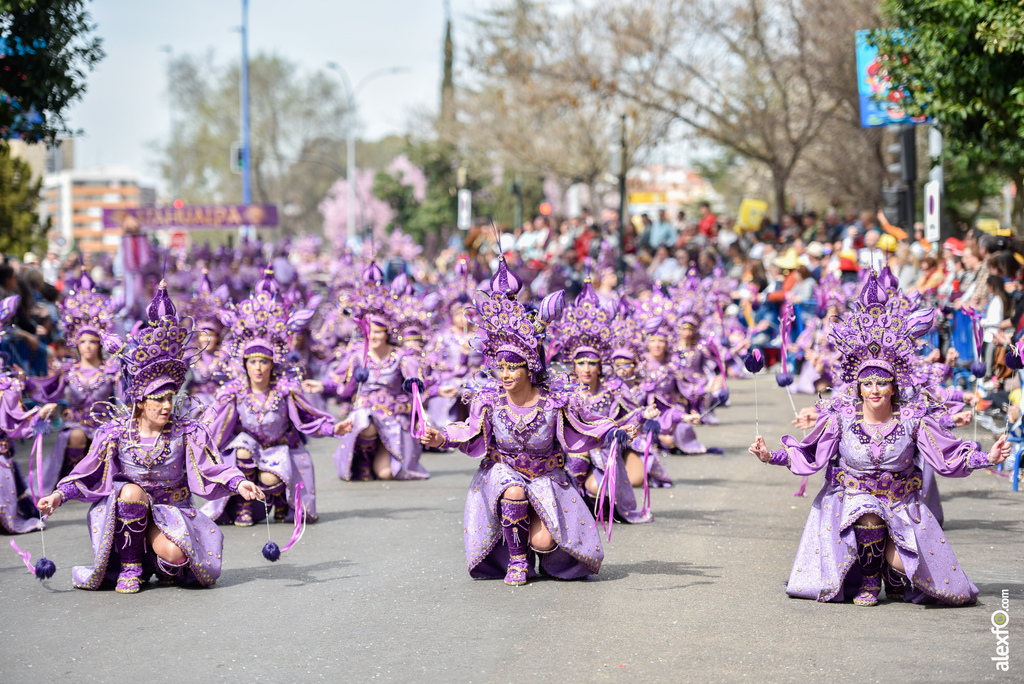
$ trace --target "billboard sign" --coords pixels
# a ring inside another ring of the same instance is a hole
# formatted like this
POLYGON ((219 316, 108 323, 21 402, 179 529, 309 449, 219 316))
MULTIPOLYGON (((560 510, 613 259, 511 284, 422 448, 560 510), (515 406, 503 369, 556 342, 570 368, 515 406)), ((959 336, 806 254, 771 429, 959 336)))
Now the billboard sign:
POLYGON ((914 124, 928 122, 928 117, 909 117, 903 109, 904 92, 898 88, 892 88, 886 64, 888 58, 879 54, 877 48, 869 44, 870 30, 856 31, 856 60, 861 122, 862 127, 876 127, 897 124, 914 124))
POLYGON ((130 217, 143 230, 175 229, 181 230, 196 229, 235 229, 245 226, 251 226, 257 228, 274 227, 278 225, 277 207, 273 205, 184 205, 179 208, 171 207, 151 207, 116 209, 103 209, 103 224, 105 229, 120 229, 130 217))

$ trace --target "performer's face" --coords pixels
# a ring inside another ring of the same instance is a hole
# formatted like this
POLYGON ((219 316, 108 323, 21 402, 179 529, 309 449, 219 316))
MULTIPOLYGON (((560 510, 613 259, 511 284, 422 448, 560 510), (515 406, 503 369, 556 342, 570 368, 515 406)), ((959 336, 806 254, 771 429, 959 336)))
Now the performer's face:
POLYGON ((415 351, 423 351, 423 339, 419 337, 408 337, 404 339, 402 344, 403 348, 411 349, 415 351))
POLYGON ((260 384, 268 380, 273 367, 273 362, 269 359, 258 356, 251 356, 246 359, 245 364, 250 383, 260 384))
POLYGON ((80 338, 77 345, 81 359, 88 362, 94 362, 99 359, 100 340, 94 336, 90 335, 85 335, 80 338))
POLYGON ((885 407, 891 407, 891 402, 895 387, 891 379, 883 379, 871 378, 859 383, 861 397, 865 405, 873 409, 877 409, 885 407))
POLYGON ((199 334, 199 342, 201 346, 206 352, 211 353, 215 352, 219 345, 219 335, 215 331, 207 329, 200 329, 199 334))
POLYGON ((507 392, 514 392, 524 389, 529 385, 528 368, 524 365, 519 366, 503 362, 499 362, 498 367, 498 374, 504 390, 507 392))
POLYGON ((465 314, 465 310, 462 306, 457 308, 453 309, 451 315, 453 327, 457 329, 464 329, 468 324, 467 318, 465 314))
POLYGON ((170 419, 173 406, 173 393, 167 392, 159 396, 153 397, 147 397, 144 401, 139 403, 145 418, 150 424, 156 427, 162 427, 166 425, 170 419))
POLYGON ((661 336, 652 336, 648 338, 647 346, 648 351, 654 358, 662 358, 666 352, 667 346, 667 340, 661 336))
POLYGON ((695 331, 693 327, 686 326, 681 329, 680 334, 680 342, 685 345, 691 344, 695 336, 695 331))
POLYGON ((579 382, 584 385, 590 385, 596 381, 600 373, 600 362, 596 359, 583 357, 575 359, 575 371, 579 382))
POLYGON ((371 326, 369 337, 369 343, 372 348, 377 349, 387 346, 388 342, 388 334, 385 328, 374 325, 375 326, 371 326))
POLYGON ((616 375, 620 378, 626 380, 633 378, 635 374, 636 364, 632 361, 628 359, 615 359, 613 362, 613 369, 616 375))

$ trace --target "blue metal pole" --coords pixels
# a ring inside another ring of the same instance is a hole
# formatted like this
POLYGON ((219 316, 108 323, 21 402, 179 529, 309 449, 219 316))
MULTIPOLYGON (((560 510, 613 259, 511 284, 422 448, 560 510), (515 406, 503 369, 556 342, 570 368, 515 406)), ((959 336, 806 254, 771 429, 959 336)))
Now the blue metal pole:
MULTIPOLYGON (((249 94, 248 31, 248 0, 242 0, 242 26, 241 30, 242 44, 241 79, 240 95, 241 99, 242 172, 242 202, 247 205, 251 203, 251 188, 250 181, 251 159, 250 135, 249 94)), ((239 236, 240 238, 248 234, 248 228, 241 228, 239 236)))

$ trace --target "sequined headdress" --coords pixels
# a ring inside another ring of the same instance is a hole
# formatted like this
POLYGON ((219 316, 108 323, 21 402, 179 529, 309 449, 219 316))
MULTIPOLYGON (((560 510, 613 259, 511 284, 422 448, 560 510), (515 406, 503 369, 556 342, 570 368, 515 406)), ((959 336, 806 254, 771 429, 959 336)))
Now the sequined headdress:
POLYGON ((72 291, 60 304, 62 321, 64 326, 67 347, 76 347, 82 336, 89 335, 101 340, 103 335, 111 333, 113 322, 113 313, 111 302, 105 297, 96 292, 94 284, 88 275, 83 274, 82 278, 72 291))
POLYGON ((383 285, 384 277, 383 273, 374 261, 364 269, 361 281, 353 297, 352 309, 357 320, 383 328, 388 331, 389 336, 397 337, 398 329, 394 308, 394 302, 390 290, 383 285))
POLYGON ((412 338, 426 338, 434 312, 437 307, 438 299, 437 293, 431 293, 423 297, 418 297, 408 277, 403 273, 396 277, 391 285, 392 309, 400 343, 412 338))
POLYGON ((611 361, 612 324, 615 314, 603 306, 588 277, 583 288, 575 299, 573 306, 568 308, 557 324, 557 337, 562 350, 562 358, 569 362, 581 354, 595 357, 605 364, 611 361))
POLYGON ((468 261, 465 256, 460 256, 453 268, 453 277, 439 288, 444 315, 449 317, 453 308, 471 306, 475 282, 471 276, 468 261))
POLYGON ((564 298, 563 291, 552 293, 542 300, 539 310, 530 312, 516 299, 522 286, 521 280, 510 271, 502 256, 497 273, 490 279, 490 293, 478 291, 473 298, 479 319, 480 350, 484 355, 489 366, 493 367, 499 359, 506 360, 517 357, 523 360, 531 372, 538 373, 544 370, 541 342, 545 335, 546 326, 561 315, 564 298))
POLYGON ((279 290, 279 285, 273 275, 273 270, 268 268, 247 299, 243 300, 234 310, 231 341, 231 354, 237 358, 243 359, 249 356, 263 356, 278 364, 285 362, 287 351, 287 327, 288 321, 283 299, 279 290))
POLYGON ((880 286, 876 274, 871 274, 858 299, 852 303, 849 310, 830 332, 829 340, 842 355, 840 362, 841 378, 846 383, 856 383, 862 372, 868 369, 878 369, 894 377, 899 387, 908 389, 912 386, 914 340, 930 329, 934 316, 933 309, 919 309, 908 314, 901 310, 898 299, 888 297, 880 286))
POLYGON ((616 311, 616 317, 612 326, 611 359, 622 358, 636 361, 642 359, 645 351, 643 329, 632 315, 633 309, 625 295, 619 301, 616 311))
POLYGON ((647 335, 664 337, 668 342, 670 346, 674 344, 678 322, 677 303, 665 293, 662 287, 658 284, 648 299, 640 301, 635 313, 636 319, 647 335))
POLYGON ((194 293, 185 306, 185 313, 192 318, 197 329, 204 329, 213 330, 219 333, 224 327, 224 311, 230 300, 229 290, 226 284, 214 289, 211 283, 207 269, 204 269, 194 293))
POLYGON ((121 364, 126 399, 133 402, 167 391, 177 392, 185 381, 186 374, 193 360, 199 351, 195 344, 191 318, 184 318, 179 321, 175 308, 167 292, 166 282, 161 280, 154 298, 146 309, 148 326, 133 334, 128 334, 126 343, 122 346, 115 335, 103 335, 104 347, 109 351, 117 350, 117 356, 121 364))

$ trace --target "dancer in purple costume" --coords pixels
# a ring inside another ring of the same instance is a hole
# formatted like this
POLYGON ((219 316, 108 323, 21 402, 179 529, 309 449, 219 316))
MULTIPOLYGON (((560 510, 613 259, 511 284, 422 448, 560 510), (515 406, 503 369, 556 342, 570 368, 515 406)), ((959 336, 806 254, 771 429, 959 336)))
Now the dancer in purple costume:
POLYGON ((338 374, 340 382, 323 383, 320 387, 310 386, 311 391, 321 390, 351 404, 353 411, 347 416, 353 430, 342 439, 333 456, 339 479, 360 481, 428 479, 430 474, 419 462, 423 446, 410 434, 413 407, 412 384, 417 382, 420 395, 425 391, 417 352, 392 345, 398 338, 397 319, 401 305, 383 285, 383 274, 374 262, 364 271, 363 284, 353 306, 356 318, 365 329, 364 355, 349 354, 344 372, 338 374))
POLYGON ((675 341, 674 331, 678 320, 675 303, 658 288, 650 298, 640 303, 635 315, 642 327, 646 340, 647 351, 643 366, 643 378, 640 384, 643 395, 638 404, 655 407, 660 413, 659 421, 661 428, 659 439, 664 449, 677 449, 685 454, 722 453, 716 449, 709 449, 699 442, 694 431, 694 424, 700 423, 700 415, 685 404, 679 384, 679 373, 676 360, 671 358, 668 351, 675 341))
MULTIPOLYGON (((658 411, 653 407, 639 408, 628 386, 618 376, 605 377, 601 368, 611 365, 611 344, 616 313, 614 308, 603 306, 588 277, 574 303, 552 327, 553 345, 560 349, 560 357, 568 364, 572 364, 572 370, 579 387, 573 399, 590 413, 611 419, 620 427, 631 426, 638 428, 642 419, 657 417, 658 411)), ((644 484, 644 463, 634 450, 627 449, 624 457, 615 461, 615 480, 622 485, 615 488, 614 511, 619 518, 631 523, 644 523, 654 520, 649 511, 640 510, 632 488, 644 484)), ((584 452, 567 453, 566 469, 589 498, 597 500, 608 464, 606 452, 601 447, 584 452)))
POLYGON ((101 337, 113 331, 113 311, 110 301, 95 291, 92 280, 85 274, 61 305, 61 314, 67 345, 77 349, 79 358, 78 362, 64 361, 57 374, 46 378, 27 378, 25 382, 28 396, 40 403, 65 402, 64 422, 53 448, 43 463, 41 471, 43 492, 51 491, 59 479, 67 475, 84 457, 97 428, 108 418, 109 402, 115 398, 118 369, 117 362, 103 359, 101 337))
POLYGON ((98 429, 88 454, 51 494, 38 502, 39 510, 48 516, 65 501, 76 499, 92 503, 87 520, 95 558, 94 566, 74 567, 72 573, 75 588, 96 589, 116 579, 116 592, 136 593, 155 569, 163 583, 194 582, 210 587, 220 576, 223 536, 211 520, 193 506, 193 493, 208 499, 235 493, 249 500, 263 495, 234 467, 219 461, 215 444, 203 423, 174 412, 174 397, 184 382, 190 360, 197 354, 190 320, 178 321, 164 282, 160 283, 156 297, 147 308, 149 326, 120 346, 120 340, 108 335, 105 341, 111 351, 117 351, 130 407, 98 429))
POLYGON ((216 393, 220 386, 239 374, 239 370, 233 363, 226 344, 223 344, 224 324, 223 318, 225 309, 229 303, 229 291, 225 284, 213 290, 208 273, 204 270, 195 292, 185 307, 185 313, 193 319, 198 335, 198 342, 202 351, 192 367, 187 392, 203 407, 211 406, 214 402, 216 393))
POLYGON ((490 367, 497 370, 500 386, 492 383, 478 390, 473 400, 468 421, 451 423, 441 431, 428 427, 421 442, 432 447, 457 447, 482 462, 470 485, 465 508, 464 537, 468 569, 472 578, 503 578, 507 585, 523 585, 531 571, 530 549, 541 555, 541 567, 549 574, 562 579, 579 578, 598 573, 604 554, 595 519, 565 467, 565 453, 581 453, 600 446, 606 436, 620 440, 635 437, 635 427, 620 432, 613 421, 593 415, 573 399, 573 393, 545 383, 544 353, 540 340, 545 326, 559 316, 561 291, 545 297, 538 312, 529 314, 515 299, 522 285, 501 259, 489 295, 478 292, 475 302, 481 321, 481 348, 490 367))
POLYGON ((458 399, 465 383, 470 380, 483 368, 483 357, 478 350, 472 348, 471 342, 476 336, 476 327, 468 319, 468 309, 471 305, 472 283, 466 258, 461 258, 454 266, 454 279, 441 288, 442 309, 447 312, 449 325, 437 334, 434 342, 429 346, 427 357, 433 367, 432 374, 436 376, 436 382, 428 386, 427 415, 432 425, 439 428, 466 417, 466 404, 458 399))
POLYGON ((960 441, 949 432, 950 422, 943 404, 929 400, 927 392, 914 393, 910 358, 914 353, 914 339, 930 329, 933 313, 926 308, 905 316, 880 289, 873 275, 845 318, 833 328, 832 341, 842 355, 840 364, 847 391, 819 404, 820 415, 813 431, 802 442, 790 437, 782 438, 785 448, 771 453, 760 435, 749 450, 763 462, 786 466, 800 476, 826 469, 825 483, 813 503, 786 590, 792 596, 839 602, 852 598, 857 605, 876 605, 884 577, 887 599, 919 603, 930 602, 960 605, 973 604, 979 592, 965 574, 935 517, 920 496, 922 466, 927 463, 941 475, 963 478, 976 469, 1003 462, 1011 450, 1005 436, 1001 436, 987 455, 975 443, 960 441))
MULTIPOLYGON (((4 356, 0 356, 0 529, 9 534, 21 534, 45 528, 31 500, 30 492, 14 458, 14 448, 13 439, 32 437, 38 429, 37 425, 48 420, 56 408, 54 403, 38 406, 26 411, 21 402, 24 385, 17 375, 4 367, 4 356)), ((0 300, 0 331, 16 314, 20 297, 16 295, 0 300)))
MULTIPOLYGON (((299 383, 285 363, 287 330, 295 319, 308 319, 309 310, 296 310, 287 315, 273 273, 269 268, 250 296, 237 307, 232 325, 231 352, 236 361, 243 363, 245 374, 220 388, 214 403, 204 417, 226 462, 236 466, 246 478, 258 484, 268 502, 274 506, 275 521, 282 522, 291 518, 297 507, 304 506, 307 520, 314 523, 317 519, 315 478, 312 460, 305 446, 306 437, 340 435, 351 429, 351 423, 337 422, 331 416, 312 407, 304 397, 299 383), (296 484, 303 483, 300 501, 295 499, 296 484)), ((230 497, 207 502, 202 511, 219 523, 233 522, 239 526, 250 526, 262 519, 265 509, 252 506, 250 498, 230 497)))
MULTIPOLYGON (((633 409, 628 407, 643 407, 642 419, 655 419, 659 424, 659 432, 672 429, 673 416, 664 414, 654 406, 654 396, 648 397, 648 393, 644 390, 639 372, 644 352, 643 330, 632 315, 633 310, 626 297, 622 297, 618 302, 616 318, 613 325, 611 344, 611 365, 616 377, 622 384, 618 392, 622 400, 611 407, 608 417, 620 423, 633 409)), ((654 440, 646 467, 649 486, 669 488, 673 483, 661 460, 661 440, 654 440)), ((626 467, 631 484, 636 487, 642 484, 643 471, 637 472, 636 463, 643 469, 644 463, 640 455, 645 452, 645 436, 634 441, 626 455, 626 467)), ((680 422, 689 421, 691 428, 699 422, 699 414, 684 414, 679 416, 680 422)), ((655 327, 661 324, 659 318, 655 323, 655 327)))

